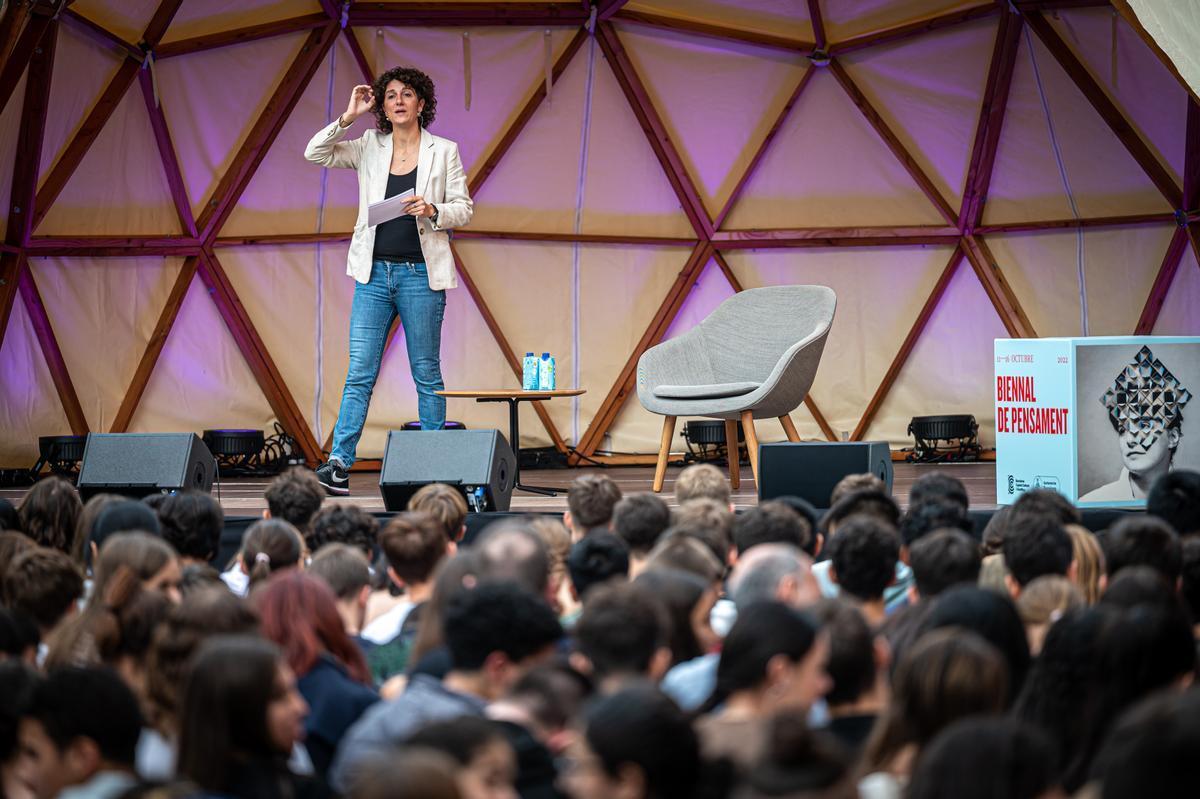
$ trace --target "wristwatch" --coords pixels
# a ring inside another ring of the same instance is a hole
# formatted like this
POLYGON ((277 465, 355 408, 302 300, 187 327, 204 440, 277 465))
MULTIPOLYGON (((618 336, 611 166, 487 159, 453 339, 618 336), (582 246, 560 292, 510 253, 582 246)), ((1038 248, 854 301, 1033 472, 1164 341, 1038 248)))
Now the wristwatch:
POLYGON ((437 224, 439 213, 438 215, 438 210, 435 205, 433 212, 431 216, 431 222, 435 225, 437 224))

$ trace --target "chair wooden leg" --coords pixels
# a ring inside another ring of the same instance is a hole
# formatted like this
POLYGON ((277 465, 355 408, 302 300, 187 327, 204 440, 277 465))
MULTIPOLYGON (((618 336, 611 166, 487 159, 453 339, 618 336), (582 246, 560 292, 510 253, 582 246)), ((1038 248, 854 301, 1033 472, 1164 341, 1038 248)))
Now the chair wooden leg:
POLYGON ((741 420, 749 455, 753 475, 757 486, 759 475, 759 445, 754 425, 753 415, 752 411, 744 411, 741 415, 741 420))
POLYGON ((737 421, 726 419, 724 422, 730 485, 732 489, 737 490, 740 484, 740 454, 737 433, 737 421))
POLYGON ((790 418, 790 414, 785 414, 777 418, 779 418, 789 442, 799 442, 800 438, 792 419, 790 418))
POLYGON ((661 493, 664 483, 668 458, 676 421, 676 416, 665 416, 663 430, 653 484, 653 492, 661 493))

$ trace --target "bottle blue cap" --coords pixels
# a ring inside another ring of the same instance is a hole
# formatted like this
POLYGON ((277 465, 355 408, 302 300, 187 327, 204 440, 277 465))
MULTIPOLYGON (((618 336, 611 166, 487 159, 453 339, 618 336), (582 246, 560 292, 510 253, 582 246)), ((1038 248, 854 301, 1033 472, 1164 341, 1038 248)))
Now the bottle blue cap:
POLYGON ((544 359, 551 357, 549 352, 543 352, 541 357, 544 359))
POLYGON ((527 352, 526 355, 527 357, 531 357, 535 355, 534 354, 533 352, 527 352))

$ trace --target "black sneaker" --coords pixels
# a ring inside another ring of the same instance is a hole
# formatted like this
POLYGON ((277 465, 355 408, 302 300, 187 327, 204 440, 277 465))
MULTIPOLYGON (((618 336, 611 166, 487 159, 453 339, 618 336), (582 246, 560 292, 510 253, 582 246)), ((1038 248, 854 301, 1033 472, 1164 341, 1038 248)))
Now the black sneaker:
POLYGON ((316 471, 317 478, 324 488, 327 494, 334 495, 349 495, 349 478, 348 471, 342 467, 341 463, 331 460, 319 466, 316 471))

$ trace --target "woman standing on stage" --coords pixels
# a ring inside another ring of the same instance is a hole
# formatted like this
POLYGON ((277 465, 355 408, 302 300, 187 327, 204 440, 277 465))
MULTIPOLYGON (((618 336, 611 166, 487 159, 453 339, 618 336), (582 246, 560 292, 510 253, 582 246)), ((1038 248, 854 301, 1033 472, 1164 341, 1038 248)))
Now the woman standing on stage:
POLYGON ((421 429, 439 430, 445 423, 445 399, 434 392, 444 388, 440 365, 440 338, 445 305, 445 290, 458 286, 447 230, 468 224, 474 210, 456 143, 427 132, 437 110, 433 82, 421 70, 397 67, 380 75, 373 84, 354 87, 346 112, 314 136, 304 152, 307 160, 328 167, 354 168, 359 180, 359 211, 348 255, 347 273, 357 280, 350 317, 350 361, 329 461, 319 467, 316 475, 329 494, 349 494, 348 471, 354 460, 390 327, 397 314, 404 329, 411 372, 417 391, 421 429), (368 223, 368 206, 411 189, 414 193, 405 208, 406 214, 371 227, 368 223), (354 121, 369 111, 376 116, 376 128, 349 142, 340 141, 354 121))

